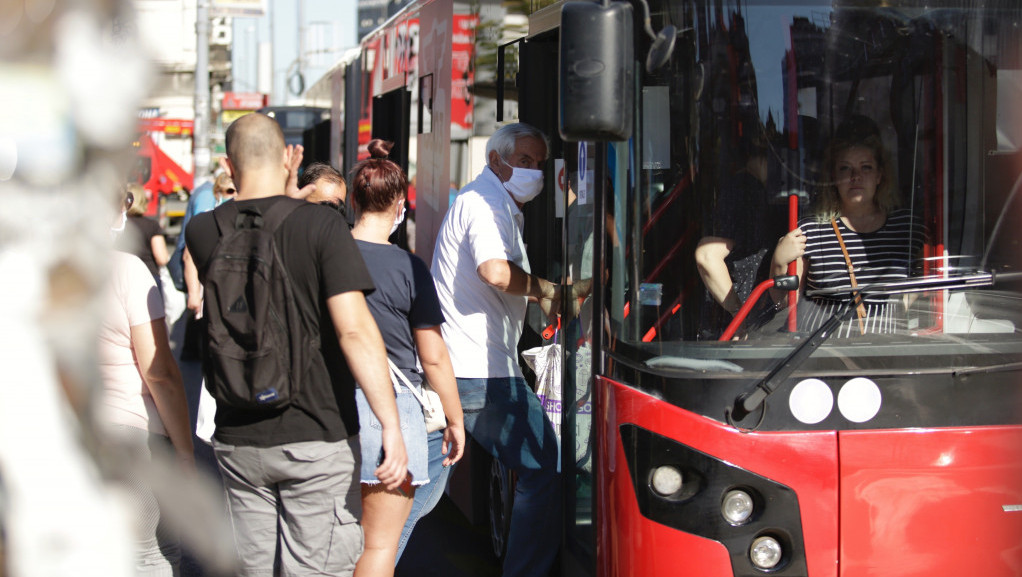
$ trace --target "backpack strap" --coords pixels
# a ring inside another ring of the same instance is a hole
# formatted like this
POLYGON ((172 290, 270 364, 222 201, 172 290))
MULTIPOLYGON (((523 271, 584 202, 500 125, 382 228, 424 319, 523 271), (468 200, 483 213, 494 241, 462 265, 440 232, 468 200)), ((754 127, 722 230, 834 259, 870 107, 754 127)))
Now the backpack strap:
POLYGON ((237 207, 232 202, 226 202, 214 208, 212 212, 218 229, 219 237, 222 238, 230 232, 234 230, 234 225, 235 219, 238 214, 237 207))

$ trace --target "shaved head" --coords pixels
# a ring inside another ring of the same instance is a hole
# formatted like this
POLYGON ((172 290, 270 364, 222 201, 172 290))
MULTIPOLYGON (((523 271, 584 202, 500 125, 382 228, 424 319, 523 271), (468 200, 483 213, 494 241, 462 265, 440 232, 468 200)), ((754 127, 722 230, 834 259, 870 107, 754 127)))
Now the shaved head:
POLYGON ((284 136, 277 122, 264 114, 250 113, 239 118, 230 124, 225 134, 226 152, 236 171, 243 173, 248 169, 260 168, 269 165, 278 165, 282 163, 285 146, 284 136))

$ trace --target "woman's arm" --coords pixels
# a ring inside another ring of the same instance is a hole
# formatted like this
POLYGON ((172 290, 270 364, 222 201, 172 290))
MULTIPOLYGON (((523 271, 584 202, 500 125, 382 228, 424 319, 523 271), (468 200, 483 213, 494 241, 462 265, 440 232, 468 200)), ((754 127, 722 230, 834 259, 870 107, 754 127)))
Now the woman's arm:
POLYGON ((438 326, 413 329, 413 335, 420 361, 428 383, 439 395, 447 420, 447 427, 444 432, 443 452, 448 456, 444 461, 445 466, 455 463, 462 458, 465 443, 464 419, 459 395, 448 351, 438 326))
MULTIPOLYGON (((804 281, 806 265, 805 259, 806 237, 801 228, 795 228, 780 238, 773 254, 770 271, 771 278, 782 275, 786 275, 789 263, 797 262, 796 270, 799 280, 799 290, 797 294, 801 295, 805 285, 804 281)), ((771 288, 770 292, 774 302, 780 302, 788 292, 771 288)))
POLYGON ((190 419, 181 374, 171 351, 165 321, 162 317, 147 323, 131 326, 130 331, 131 341, 142 377, 146 384, 154 401, 161 420, 166 430, 180 462, 189 467, 195 466, 190 419))
POLYGON ((169 262, 170 258, 165 237, 161 234, 152 236, 150 241, 151 249, 155 262, 158 267, 163 267, 169 262))

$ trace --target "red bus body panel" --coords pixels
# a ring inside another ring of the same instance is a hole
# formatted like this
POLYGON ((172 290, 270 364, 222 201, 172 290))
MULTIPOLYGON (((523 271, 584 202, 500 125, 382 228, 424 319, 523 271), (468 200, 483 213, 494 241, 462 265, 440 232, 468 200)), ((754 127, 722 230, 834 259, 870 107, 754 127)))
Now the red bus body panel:
POLYGON ((901 576, 958 577, 969 575, 989 577, 1022 575, 1022 427, 979 427, 969 428, 848 431, 841 433, 841 575, 859 577, 901 576))
POLYGON ((620 424, 631 423, 792 488, 798 496, 808 573, 813 577, 960 576, 1009 577, 1022 575, 1022 428, 1003 426, 966 428, 744 433, 724 424, 678 408, 645 393, 602 377, 596 379, 596 436, 598 448, 597 506, 601 516, 597 538, 597 576, 620 577, 636 575, 729 576, 733 574, 727 550, 722 544, 654 522, 640 514, 619 430, 620 424))
POLYGON ((809 574, 815 577, 836 577, 838 545, 838 486, 837 435, 834 431, 783 433, 742 433, 733 428, 663 402, 647 394, 599 376, 596 380, 598 468, 597 489, 600 519, 597 540, 597 574, 601 577, 620 577, 644 575, 723 576, 733 574, 726 547, 718 543, 653 522, 639 513, 618 427, 625 423, 632 423, 790 487, 798 494, 809 574))

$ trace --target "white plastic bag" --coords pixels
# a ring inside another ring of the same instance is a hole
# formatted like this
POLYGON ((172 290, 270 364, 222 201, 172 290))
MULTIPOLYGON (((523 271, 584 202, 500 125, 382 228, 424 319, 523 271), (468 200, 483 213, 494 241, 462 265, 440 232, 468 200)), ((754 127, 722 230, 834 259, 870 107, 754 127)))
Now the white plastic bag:
POLYGON ((203 378, 200 388, 200 394, 196 422, 196 436, 207 444, 211 444, 211 440, 215 430, 215 422, 216 404, 215 400, 208 391, 205 384, 205 379, 203 378))
POLYGON ((561 437, 562 405, 561 373, 562 367, 562 353, 560 344, 555 343, 526 350, 522 352, 523 360, 536 375, 536 393, 543 407, 545 413, 552 423, 559 443, 561 437))

